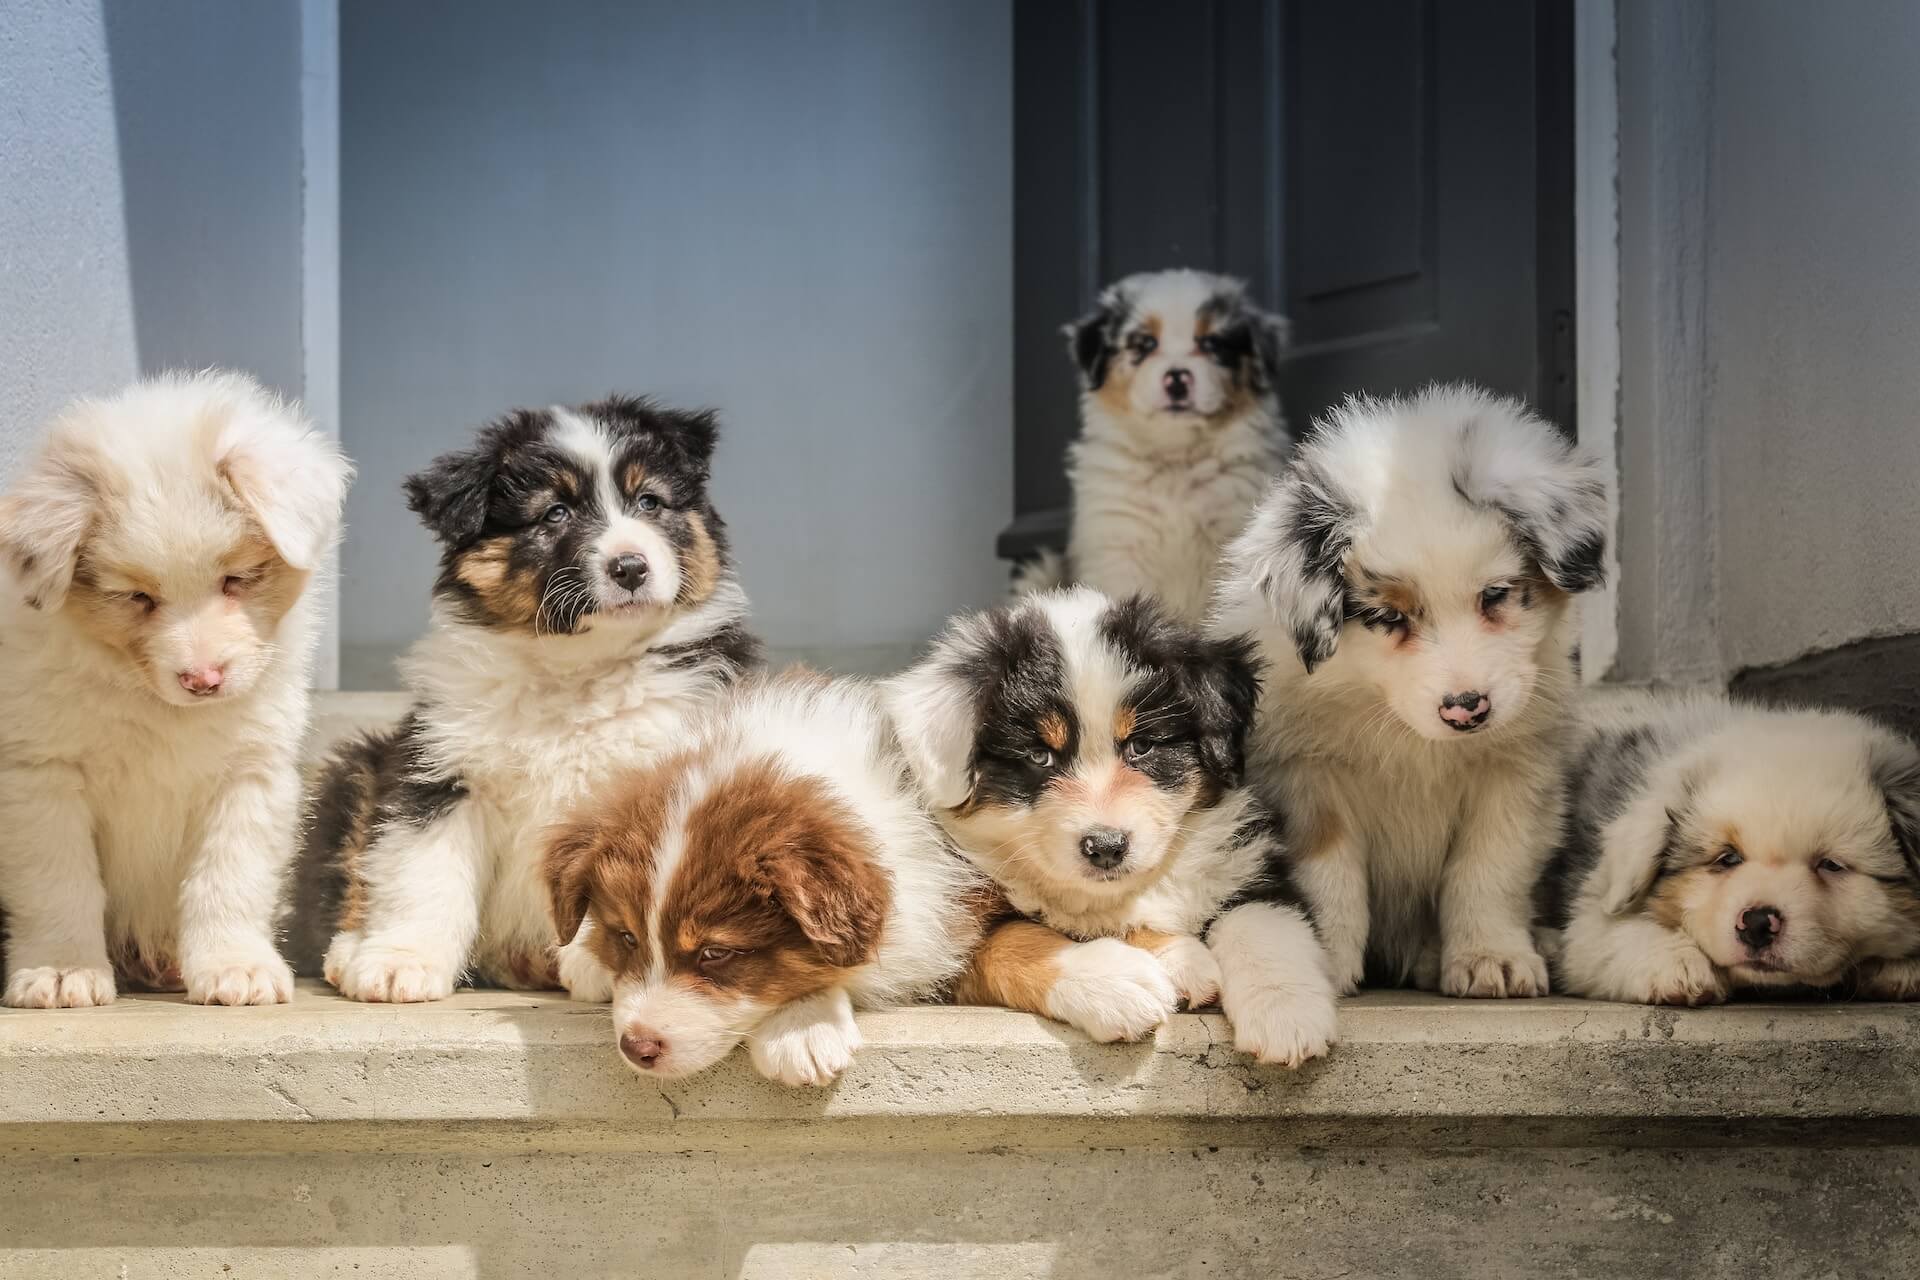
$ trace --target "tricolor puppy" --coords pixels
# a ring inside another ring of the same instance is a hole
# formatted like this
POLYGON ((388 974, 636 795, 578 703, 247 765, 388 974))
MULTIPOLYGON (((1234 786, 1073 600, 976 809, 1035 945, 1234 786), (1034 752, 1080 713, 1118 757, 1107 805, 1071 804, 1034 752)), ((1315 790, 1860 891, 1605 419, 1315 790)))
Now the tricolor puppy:
POLYGON ((106 1004, 122 986, 179 991, 196 1003, 266 1004, 291 998, 291 974, 275 948, 274 919, 297 840, 300 794, 297 755, 306 722, 315 621, 310 582, 334 543, 351 467, 299 411, 241 374, 208 372, 157 377, 104 400, 81 400, 61 415, 0 506, 0 884, 8 927, 6 1005, 42 1008, 106 1004))
POLYGON ((991 933, 955 994, 962 1002, 1007 1005, 1066 1021, 1103 1040, 1138 1038, 1162 1023, 1181 997, 1194 1007, 1220 1000, 1240 1049, 1263 1061, 1293 1065, 1325 1053, 1336 1038, 1336 995, 1313 926, 1291 895, 1277 824, 1239 782, 1259 680, 1244 639, 1209 640, 1143 596, 1117 603, 1087 588, 1041 594, 952 623, 923 662, 888 685, 891 710, 926 797, 960 848, 995 880, 1021 919, 991 933))
POLYGON ((1353 399, 1331 413, 1297 453, 1227 555, 1215 625, 1221 635, 1254 631, 1270 666, 1251 752, 1253 783, 1287 815, 1298 876, 1345 991, 1364 980, 1416 985, 1456 996, 1533 996, 1548 991, 1548 971, 1529 934, 1531 889, 1562 830, 1561 761, 1567 727, 1574 617, 1570 597, 1602 581, 1606 492, 1598 467, 1522 406, 1467 387, 1435 387, 1403 400, 1353 399))
POLYGON ((611 975, 615 1037, 626 1063, 644 1075, 673 1078, 705 1069, 745 1039, 757 1069, 783 1084, 827 1085, 846 1067, 861 1042, 852 1009, 904 1003, 938 994, 964 965, 978 938, 987 885, 950 847, 918 799, 873 692, 864 685, 798 673, 742 684, 685 750, 616 780, 553 839, 546 863, 559 937, 578 937, 611 975))
POLYGON ((724 528, 706 492, 716 428, 713 416, 670 411, 640 399, 614 398, 580 407, 514 411, 483 430, 472 447, 443 456, 406 482, 408 501, 442 545, 430 628, 401 665, 415 705, 399 727, 343 747, 320 778, 304 866, 298 963, 306 973, 318 967, 345 996, 368 1001, 418 1001, 446 997, 469 968, 500 986, 538 988, 598 981, 583 948, 556 956, 541 857, 545 830, 624 769, 681 744, 720 692, 757 659, 757 644, 745 628, 747 603, 729 565, 724 528))
POLYGON ((1115 596, 1143 591, 1155 594, 1175 613, 1196 623, 1204 618, 1222 547, 1239 529, 1283 460, 1289 443, 1274 384, 1287 335, 1286 322, 1251 305, 1239 281, 1195 271, 1172 270, 1131 276, 1104 290, 1094 311, 1066 329, 1070 352, 1081 376, 1082 433, 1067 453, 1074 509, 1066 563, 1047 558, 1023 571, 1021 587, 1040 590, 1069 578, 1115 596))
POLYGON ((1920 993, 1920 754, 1907 739, 1852 713, 1746 707, 1719 697, 1613 696, 1594 700, 1572 759, 1569 837, 1543 880, 1542 909, 1558 980, 1568 993, 1603 999, 1687 1005, 1718 1002, 1737 990, 1835 987, 1868 999, 1911 999, 1920 993))

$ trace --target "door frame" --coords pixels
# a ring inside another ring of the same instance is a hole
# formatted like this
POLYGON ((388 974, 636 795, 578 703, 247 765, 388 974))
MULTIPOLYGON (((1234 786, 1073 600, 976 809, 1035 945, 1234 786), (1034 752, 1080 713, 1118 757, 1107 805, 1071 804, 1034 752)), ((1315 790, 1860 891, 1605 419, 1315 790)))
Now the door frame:
POLYGON ((1598 459, 1607 478, 1610 529, 1604 582, 1582 600, 1579 637, 1583 680, 1593 684, 1611 675, 1619 649, 1619 457, 1621 366, 1619 243, 1619 131, 1617 49, 1617 0, 1574 0, 1575 123, 1575 315, 1578 442, 1598 459))

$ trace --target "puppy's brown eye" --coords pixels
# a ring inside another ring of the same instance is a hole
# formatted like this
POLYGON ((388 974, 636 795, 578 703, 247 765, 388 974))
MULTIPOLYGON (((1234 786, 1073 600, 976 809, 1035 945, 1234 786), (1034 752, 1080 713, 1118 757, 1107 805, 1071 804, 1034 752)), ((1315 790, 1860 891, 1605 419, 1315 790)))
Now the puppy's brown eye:
POLYGON ((1714 862, 1712 866, 1723 869, 1732 869, 1741 866, 1745 860, 1743 854, 1732 846, 1725 846, 1714 862))
POLYGON ((1157 742, 1137 737, 1127 739, 1123 745, 1123 754, 1127 760, 1136 761, 1149 756, 1158 746, 1157 742))
POLYGON ((1839 874, 1844 873, 1849 869, 1831 857, 1827 857, 1820 860, 1816 867, 1819 871, 1831 874, 1839 874))
POLYGON ((618 936, 623 946, 630 950, 637 949, 638 941, 635 935, 629 931, 621 931, 618 936))
POLYGON ((230 596, 238 594, 251 584, 252 578, 242 575, 228 575, 222 579, 222 592, 230 596))
POLYGON ((147 613, 153 612, 157 607, 157 601, 148 593, 136 591, 128 594, 127 599, 131 603, 147 613))
POLYGON ((736 949, 713 946, 702 947, 697 956, 697 962, 701 968, 710 970, 724 965, 741 953, 736 949))
POLYGON ((1222 353, 1223 347, 1220 339, 1216 336, 1210 334, 1200 338, 1196 344, 1199 351, 1211 357, 1217 357, 1222 353))

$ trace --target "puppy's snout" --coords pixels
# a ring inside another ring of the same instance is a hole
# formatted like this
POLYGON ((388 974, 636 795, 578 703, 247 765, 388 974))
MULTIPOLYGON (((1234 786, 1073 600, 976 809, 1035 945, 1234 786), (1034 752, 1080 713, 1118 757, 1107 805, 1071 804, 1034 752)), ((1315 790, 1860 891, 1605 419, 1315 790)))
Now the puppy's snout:
POLYGON ((648 564, 642 555, 626 553, 612 557, 606 564, 606 571, 610 580, 623 589, 630 591, 637 590, 645 581, 648 575, 648 564))
POLYGON ((1784 927, 1784 917, 1776 907, 1769 905, 1760 905, 1747 908, 1740 913, 1736 923, 1736 935, 1744 945, 1756 952, 1763 950, 1776 941, 1784 927))
POLYGON ((1185 402, 1190 396, 1192 389, 1192 373, 1185 368, 1175 367, 1167 370, 1163 376, 1163 387, 1170 401, 1177 403, 1185 402))
POLYGON ((192 667, 178 672, 177 677, 182 688, 196 697, 206 697, 217 693, 224 683, 225 673, 220 666, 207 665, 192 667))
POLYGON ((629 1062, 643 1070, 653 1070, 666 1055, 668 1050, 667 1041, 657 1032, 647 1027, 639 1027, 621 1034, 619 1046, 623 1055, 629 1062))
POLYGON ((1094 867, 1101 870, 1110 870, 1118 866, 1127 856, 1130 841, 1127 833, 1111 828, 1097 827, 1088 831, 1081 840, 1081 851, 1088 862, 1094 867))
POLYGON ((1457 731, 1468 732, 1479 728, 1487 722, 1491 714, 1491 701, 1489 696, 1482 691, 1471 690, 1444 695, 1440 703, 1439 715, 1448 726, 1457 731))

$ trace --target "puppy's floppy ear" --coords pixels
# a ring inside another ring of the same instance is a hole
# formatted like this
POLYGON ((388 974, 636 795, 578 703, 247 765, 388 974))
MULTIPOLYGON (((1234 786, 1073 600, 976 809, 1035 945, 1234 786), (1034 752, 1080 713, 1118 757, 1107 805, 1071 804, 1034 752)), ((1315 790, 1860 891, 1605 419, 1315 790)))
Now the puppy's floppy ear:
POLYGON ((971 762, 978 726, 974 692, 957 668, 955 647, 964 642, 959 624, 955 624, 927 658, 883 685, 881 694, 907 762, 929 804, 936 809, 955 809, 965 804, 973 790, 971 762))
POLYGON ((1222 620, 1237 626, 1277 622, 1291 633, 1299 659, 1309 674, 1335 654, 1345 617, 1347 588, 1343 564, 1354 537, 1360 516, 1347 498, 1318 470, 1309 456, 1297 456, 1276 480, 1242 532, 1224 554, 1222 620), (1258 606, 1250 611, 1243 606, 1250 602, 1258 606))
POLYGON ((1291 345, 1291 323, 1286 317, 1249 307, 1259 388, 1271 390, 1277 387, 1281 363, 1284 355, 1291 345))
POLYGON ((890 904, 891 886, 888 877, 838 823, 822 822, 819 829, 797 843, 766 853, 762 866, 775 900, 833 965, 845 968, 871 960, 877 948, 890 904))
POLYGON ((557 828, 550 834, 542 865, 550 894, 550 909, 559 942, 563 945, 571 942, 578 933, 589 908, 590 896, 589 872, 599 849, 599 825, 593 819, 581 819, 557 828))
POLYGON ((1875 733, 1869 748, 1869 771, 1875 785, 1883 795, 1893 837, 1903 856, 1910 876, 1920 881, 1920 754, 1910 742, 1889 732, 1875 733))
POLYGON ((1673 868, 1673 861, 1683 842, 1695 784, 1692 772, 1676 772, 1649 780, 1638 795, 1600 831, 1600 857, 1593 873, 1603 909, 1612 917, 1637 912, 1659 878, 1673 868))
POLYGON ((1472 504, 1500 512, 1518 544, 1556 587, 1572 594, 1592 589, 1604 582, 1608 519, 1607 487, 1598 462, 1576 449, 1545 422, 1517 402, 1474 393, 1477 400, 1461 433, 1453 470, 1454 488, 1472 504))
POLYGON ((1237 635, 1205 641, 1190 675, 1189 700, 1194 708, 1198 732, 1196 743, 1202 765, 1221 786, 1231 788, 1239 784, 1245 769, 1245 742, 1252 725, 1260 691, 1260 665, 1256 644, 1251 636, 1237 635))
POLYGON ((334 443, 314 430, 290 407, 254 387, 222 427, 215 446, 217 470, 242 505, 252 514, 283 561, 296 570, 310 570, 320 562, 338 532, 343 502, 354 469, 334 443))
POLYGON ((679 439, 683 447, 704 473, 711 461, 717 442, 719 431, 717 411, 709 410, 675 414, 679 427, 679 439))
POLYGON ((484 528, 496 474, 496 450, 485 436, 477 447, 441 454, 423 470, 405 478, 404 487, 408 505, 443 544, 457 548, 475 540, 484 528))
POLYGON ((1102 292, 1094 310, 1064 327, 1063 332, 1068 339, 1069 352, 1080 373, 1084 390, 1093 391, 1103 386, 1111 360, 1117 352, 1116 341, 1130 304, 1116 285, 1102 292))
POLYGON ((75 572, 81 547, 94 521, 105 483, 99 460, 90 450, 56 432, 10 493, 0 499, 0 553, 23 587, 27 603, 37 609, 53 611, 62 607, 75 572))

